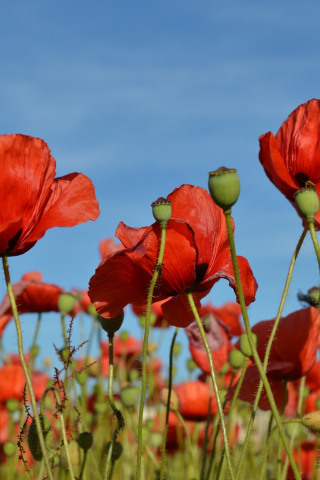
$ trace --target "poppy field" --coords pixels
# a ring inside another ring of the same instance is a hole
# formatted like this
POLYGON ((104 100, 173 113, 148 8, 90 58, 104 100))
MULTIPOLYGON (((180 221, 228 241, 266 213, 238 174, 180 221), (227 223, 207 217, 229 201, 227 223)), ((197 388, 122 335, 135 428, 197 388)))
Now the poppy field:
POLYGON ((301 219, 301 235, 294 251, 288 253, 288 269, 279 305, 274 317, 252 324, 247 308, 256 300, 258 282, 247 258, 237 254, 234 232, 237 219, 231 215, 239 196, 241 179, 234 168, 219 167, 209 173, 208 190, 189 184, 178 186, 168 196, 150 200, 154 223, 148 226, 129 227, 120 220, 114 238, 101 239, 99 246, 101 263, 92 267, 92 274, 83 290, 66 291, 61 286, 45 282, 39 271, 26 272, 18 282, 12 283, 10 277, 10 257, 26 254, 52 227, 71 227, 99 218, 99 206, 91 180, 79 172, 56 178, 56 162, 44 140, 20 134, 0 135, 1 187, 6 206, 1 208, 0 247, 6 290, 0 309, 0 479, 122 480, 268 480, 320 480, 320 338, 319 285, 302 285, 298 297, 302 308, 287 315, 283 313, 295 265, 305 238, 309 235, 314 245, 314 268, 320 270, 320 249, 316 233, 320 228, 319 194, 320 182, 320 100, 313 99, 294 110, 275 135, 269 132, 260 136, 259 160, 268 178, 292 205, 301 219), (42 313, 55 312, 62 345, 53 345, 56 355, 53 369, 39 362, 39 335, 42 313), (176 374, 181 345, 176 340, 179 330, 187 338, 190 355, 186 366, 190 381, 180 382, 176 374), (230 285, 230 302, 215 306, 205 298, 222 278, 230 285), (37 321, 31 345, 24 344, 20 317, 27 313, 37 315, 37 321), (128 334, 125 328, 127 309, 132 311, 143 331, 142 340, 128 334), (9 353, 2 338, 9 323, 15 323, 17 350, 9 353), (73 329, 80 322, 85 322, 91 332, 83 343, 75 344, 73 329), (159 354, 162 332, 169 330, 172 343, 163 360, 159 354), (201 372, 195 380, 193 373, 197 367, 201 372), (99 351, 92 349, 98 341, 99 351))

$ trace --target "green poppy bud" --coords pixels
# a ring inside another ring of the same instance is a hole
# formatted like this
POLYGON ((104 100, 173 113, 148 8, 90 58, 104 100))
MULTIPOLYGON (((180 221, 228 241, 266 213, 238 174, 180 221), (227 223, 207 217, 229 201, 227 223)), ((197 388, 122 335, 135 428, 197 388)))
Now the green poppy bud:
POLYGON ((136 387, 132 387, 131 386, 124 388, 121 390, 120 397, 123 405, 127 408, 132 408, 136 406, 139 398, 140 393, 140 389, 136 387))
POLYGON ((94 403, 94 408, 95 412, 101 415, 105 414, 108 409, 108 402, 98 401, 94 403))
POLYGON ((315 432, 320 432, 320 411, 314 411, 303 416, 302 419, 302 424, 306 427, 315 432))
POLYGON ((57 306, 59 311, 64 315, 70 313, 74 308, 76 304, 76 299, 72 294, 66 293, 62 293, 59 298, 57 306))
POLYGON ((85 385, 86 382, 88 377, 88 370, 84 370, 80 373, 76 373, 76 379, 80 385, 85 385))
POLYGON ((132 383, 139 379, 140 375, 138 370, 134 369, 129 372, 129 378, 131 383, 132 383))
POLYGON ((237 202, 240 192, 240 181, 236 169, 228 169, 225 167, 221 167, 215 171, 209 172, 209 190, 212 198, 216 204, 224 210, 224 212, 230 210, 233 205, 237 202))
POLYGON ((86 452, 92 447, 93 439, 93 435, 89 432, 84 432, 80 434, 78 438, 78 443, 80 447, 81 448, 86 452))
POLYGON ((152 208, 152 212, 155 219, 160 225, 166 225, 169 220, 170 220, 172 213, 172 211, 171 202, 162 197, 159 197, 156 201, 151 204, 152 208))
MULTIPOLYGON (((114 462, 118 460, 122 454, 123 448, 121 443, 116 441, 113 446, 112 457, 112 462, 114 462)), ((108 455, 109 450, 111 445, 111 442, 108 442, 106 446, 106 454, 108 455)))
POLYGON ((129 337, 129 333, 126 331, 122 331, 120 334, 120 338, 123 342, 127 341, 129 337))
POLYGON ((180 353, 181 351, 181 347, 182 348, 180 343, 175 343, 173 349, 173 354, 176 358, 180 353))
POLYGON ((148 418, 145 423, 146 427, 151 431, 154 425, 154 420, 152 418, 148 418))
MULTIPOLYGON (((43 457, 40 444, 38 433, 36 426, 35 418, 33 418, 30 427, 29 427, 27 439, 29 448, 33 457, 35 461, 41 461, 43 457)), ((42 414, 39 414, 40 421, 43 433, 45 444, 47 451, 51 449, 53 442, 53 432, 48 417, 42 414)))
POLYGON ((13 413, 19 409, 19 405, 20 403, 18 399, 12 398, 8 400, 7 399, 6 406, 7 408, 10 413, 13 413))
POLYGON ((227 361, 220 370, 219 373, 219 374, 223 375, 227 373, 228 373, 229 369, 229 364, 227 361))
POLYGON ((98 314, 94 305, 93 304, 89 304, 87 308, 87 313, 92 316, 92 317, 96 319, 98 318, 98 314))
POLYGON ((305 187, 296 192, 294 195, 295 204, 299 213, 301 217, 308 220, 313 219, 317 213, 319 209, 319 200, 318 195, 316 189, 312 188, 305 187))
POLYGON ((109 334, 115 333, 117 331, 121 328, 123 322, 124 316, 124 311, 122 311, 119 315, 113 318, 109 318, 109 319, 99 316, 99 320, 102 328, 104 330, 109 334))
POLYGON ((31 347, 30 351, 31 357, 35 358, 36 357, 37 357, 40 351, 40 348, 36 345, 35 345, 31 347))
MULTIPOLYGON (((252 356, 252 353, 248 338, 247 334, 245 333, 241 335, 240 340, 240 349, 242 353, 245 357, 249 357, 252 356)), ((252 333, 252 335, 254 342, 255 346, 259 345, 258 344, 258 336, 254 333, 252 333)))
POLYGON ((219 389, 219 394, 221 402, 222 403, 224 403, 227 393, 227 390, 225 389, 221 389, 220 391, 219 389))
POLYGON ((162 434, 159 432, 152 432, 150 436, 150 442, 151 446, 155 448, 159 448, 162 444, 162 434))
POLYGON ((189 371, 189 372, 193 372, 197 367, 197 366, 193 359, 188 359, 187 362, 187 367, 189 371))
POLYGON ((236 349, 235 349, 230 352, 229 359, 230 364, 234 370, 239 369, 243 366, 245 359, 245 358, 241 351, 236 349))
POLYGON ((311 300, 313 305, 319 305, 319 293, 320 295, 319 287, 314 287, 309 290, 308 291, 308 295, 310 299, 311 300))
POLYGON ((10 441, 8 441, 3 445, 3 449, 6 456, 8 457, 12 457, 17 451, 17 446, 14 442, 10 441))

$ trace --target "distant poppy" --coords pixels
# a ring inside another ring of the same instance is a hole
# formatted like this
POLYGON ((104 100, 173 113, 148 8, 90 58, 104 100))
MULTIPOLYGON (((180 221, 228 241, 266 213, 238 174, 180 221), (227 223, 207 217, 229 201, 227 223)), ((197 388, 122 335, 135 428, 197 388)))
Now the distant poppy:
MULTIPOLYGON (((275 136, 270 132, 260 136, 259 140, 260 144, 260 148, 259 159, 270 181, 281 191, 295 208, 295 204, 293 196, 295 192, 305 186, 306 181, 310 181, 315 184, 319 195, 320 181, 320 100, 313 99, 296 108, 282 125, 275 136)), ((320 229, 320 210, 315 217, 316 223, 316 227, 320 229)))
MULTIPOLYGON (((161 307, 166 300, 163 300, 158 302, 154 302, 151 307, 151 312, 155 317, 154 321, 152 325, 156 328, 166 328, 169 326, 166 320, 165 320, 163 312, 161 307)), ((132 309, 135 314, 139 317, 147 315, 146 314, 146 306, 142 306, 132 305, 132 309)))
MULTIPOLYGON (((214 315, 210 314, 202 318, 207 340, 211 353, 215 371, 219 371, 227 362, 231 348, 232 348, 229 339, 227 327, 217 318, 214 315)), ((185 329, 185 331, 189 339, 189 349, 192 357, 198 367, 204 372, 210 375, 210 368, 207 354, 201 338, 197 324, 194 322, 185 329)))
POLYGON ((103 260, 109 256, 111 254, 124 248, 122 244, 115 241, 113 237, 110 237, 106 239, 99 242, 99 250, 101 259, 103 260))
MULTIPOLYGON (((299 451, 294 450, 293 455, 299 467, 301 474, 301 480, 310 480, 313 478, 314 468, 314 464, 319 461, 319 451, 316 447, 315 441, 310 440, 302 442, 299 451)), ((286 480, 294 480, 295 478, 294 474, 292 470, 291 466, 289 466, 288 472, 286 480)))
MULTIPOLYGON (((320 315, 318 310, 314 307, 309 307, 292 313, 285 317, 281 318, 273 344, 268 363, 267 374, 276 403, 280 410, 283 402, 284 388, 284 379, 291 381, 297 380, 308 373, 315 363, 319 343, 320 323, 320 315)), ((252 363, 247 370, 243 384, 239 394, 240 399, 253 403, 259 382, 260 378, 256 365, 252 363)), ((259 322, 252 327, 252 331, 258 335, 258 342, 257 351, 261 361, 263 361, 267 344, 274 322, 273 320, 259 322)), ((263 390, 259 403, 259 407, 264 410, 270 409, 269 402, 263 390)))
MULTIPOLYGON (((210 398, 210 393, 211 389, 209 384, 198 381, 190 381, 174 386, 173 390, 176 392, 179 400, 179 411, 185 420, 201 421, 206 420, 208 414, 210 398)), ((217 410, 217 405, 214 393, 213 394, 211 404, 211 410, 210 408, 211 415, 215 414, 217 410)))
POLYGON ((55 178, 56 163, 50 152, 48 146, 43 140, 29 136, 17 134, 0 136, 0 189, 2 197, 1 205, 0 234, 0 255, 14 256, 23 254, 32 248, 39 239, 43 237, 47 230, 54 227, 70 227, 91 220, 96 220, 99 214, 98 204, 91 180, 79 173, 72 173, 62 177, 55 178))
POLYGON ((219 307, 212 305, 210 301, 201 307, 200 317, 204 317, 208 314, 211 313, 221 321, 229 328, 229 332, 230 336, 240 336, 245 331, 240 321, 241 313, 241 308, 239 304, 234 302, 228 302, 219 307))
POLYGON ((0 368, 0 403, 3 403, 12 398, 22 400, 25 383, 25 378, 22 367, 19 365, 5 365, 0 368))
POLYGON ((88 313, 88 308, 91 304, 92 306, 90 299, 88 295, 87 290, 83 290, 75 288, 73 288, 71 292, 77 299, 79 306, 80 310, 83 312, 88 313))
MULTIPOLYGON (((162 304, 162 310, 167 321, 170 325, 185 327, 194 321, 186 293, 192 292, 197 308, 200 309, 200 300, 207 295, 215 283, 221 278, 227 279, 232 288, 236 288, 223 210, 216 206, 206 190, 189 185, 184 185, 173 191, 167 198, 172 202, 172 219, 168 222, 164 261, 158 283, 155 288, 153 302, 171 298, 162 304)), ((126 248, 111 255, 100 264, 90 282, 89 295, 100 315, 109 318, 116 317, 128 303, 141 306, 146 305, 148 288, 157 258, 159 245, 160 227, 156 222, 149 227, 143 227, 139 229, 131 229, 120 222, 116 234, 126 248)), ((245 298, 248 305, 254 300, 257 285, 247 260, 238 256, 245 298)))

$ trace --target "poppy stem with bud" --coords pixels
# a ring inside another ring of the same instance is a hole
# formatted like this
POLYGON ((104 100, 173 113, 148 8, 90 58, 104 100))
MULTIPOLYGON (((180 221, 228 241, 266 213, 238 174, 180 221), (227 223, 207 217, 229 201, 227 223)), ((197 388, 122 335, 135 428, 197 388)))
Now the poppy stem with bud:
POLYGON ((7 256, 2 256, 2 260, 8 294, 15 323, 17 334, 18 348, 20 360, 25 377, 30 396, 34 417, 39 438, 39 441, 49 480, 53 480, 53 477, 44 439, 42 428, 37 408, 37 404, 28 369, 25 359, 23 349, 23 337, 16 303, 10 278, 8 260, 7 256))
POLYGON ((204 329, 195 304, 193 299, 192 292, 187 293, 188 300, 196 322, 207 354, 210 368, 211 377, 216 398, 221 425, 223 437, 224 442, 227 465, 231 480, 234 480, 234 476, 231 461, 230 451, 229 451, 227 434, 224 417, 224 414, 217 383, 214 368, 211 352, 208 344, 204 329))
POLYGON ((172 386, 172 375, 173 357, 173 353, 175 341, 178 333, 179 328, 176 326, 172 340, 170 349, 169 370, 168 392, 168 396, 166 408, 166 413, 164 431, 162 444, 161 459, 161 465, 160 480, 164 480, 164 471, 165 453, 166 443, 168 428, 168 423, 170 410, 170 406, 172 386))
POLYGON ((161 197, 157 201, 152 203, 153 214, 161 229, 161 236, 160 247, 157 261, 155 267, 148 293, 145 325, 145 329, 143 345, 142 368, 142 385, 138 421, 138 446, 137 463, 136 480, 140 480, 141 476, 142 443, 142 433, 143 415, 146 391, 146 385, 147 375, 146 371, 147 359, 148 341, 150 326, 151 308, 154 290, 159 274, 161 271, 165 248, 167 223, 171 217, 171 202, 161 197))

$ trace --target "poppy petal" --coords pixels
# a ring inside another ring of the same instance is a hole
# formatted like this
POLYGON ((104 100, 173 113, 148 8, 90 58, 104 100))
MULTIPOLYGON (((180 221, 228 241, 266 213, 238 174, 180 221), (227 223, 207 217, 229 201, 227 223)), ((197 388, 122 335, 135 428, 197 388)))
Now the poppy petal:
POLYGON ((151 230, 151 226, 147 227, 134 228, 126 226, 124 222, 120 222, 117 228, 115 235, 122 243, 125 248, 129 248, 133 246, 139 242, 145 234, 146 232, 151 230))
MULTIPOLYGON (((173 297, 169 300, 163 303, 161 307, 165 318, 169 324, 178 327, 184 328, 190 325, 195 319, 190 307, 189 300, 188 302, 187 294, 184 293, 173 297)), ((210 292, 205 292, 203 293, 192 293, 193 299, 195 304, 198 311, 199 312, 201 308, 200 300, 210 292)))

